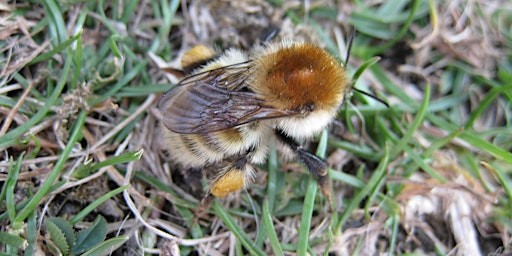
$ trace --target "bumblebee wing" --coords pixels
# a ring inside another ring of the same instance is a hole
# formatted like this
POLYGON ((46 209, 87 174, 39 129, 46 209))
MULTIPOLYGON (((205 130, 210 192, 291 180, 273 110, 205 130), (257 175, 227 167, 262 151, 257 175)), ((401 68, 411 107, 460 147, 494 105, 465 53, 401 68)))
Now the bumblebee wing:
POLYGON ((241 63, 203 72, 190 76, 181 81, 177 86, 167 92, 160 101, 159 108, 163 117, 163 124, 173 132, 184 134, 192 134, 213 132, 231 128, 254 121, 298 114, 294 110, 280 110, 265 105, 263 100, 257 98, 255 94, 247 88, 247 73, 250 63, 241 63))

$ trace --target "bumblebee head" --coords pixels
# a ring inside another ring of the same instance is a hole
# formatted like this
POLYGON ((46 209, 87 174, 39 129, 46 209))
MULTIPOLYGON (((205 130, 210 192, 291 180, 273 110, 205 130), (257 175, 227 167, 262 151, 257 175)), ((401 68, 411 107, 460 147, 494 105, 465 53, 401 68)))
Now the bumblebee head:
POLYGON ((285 42, 278 45, 271 45, 261 49, 262 53, 255 59, 253 80, 250 86, 266 103, 278 109, 295 110, 299 115, 278 119, 278 127, 283 129, 289 136, 298 133, 299 137, 310 136, 325 127, 332 119, 343 100, 349 86, 344 67, 331 55, 319 47, 309 43, 297 42, 285 42))

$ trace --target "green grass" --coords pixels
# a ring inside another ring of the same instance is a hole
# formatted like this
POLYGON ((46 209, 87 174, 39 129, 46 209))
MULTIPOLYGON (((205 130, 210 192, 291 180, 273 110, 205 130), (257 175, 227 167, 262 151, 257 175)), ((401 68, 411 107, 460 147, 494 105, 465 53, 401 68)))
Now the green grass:
POLYGON ((271 19, 243 1, 236 11, 223 3, 181 6, 182 1, 105 1, 47 1, 20 3, 2 11, 0 50, 0 211, 0 255, 34 255, 40 247, 47 253, 106 255, 113 249, 114 255, 158 253, 166 250, 183 254, 302 255, 415 254, 465 254, 464 249, 479 243, 482 254, 511 251, 510 241, 500 240, 511 235, 512 220, 512 23, 511 4, 504 0, 499 10, 486 3, 391 0, 377 6, 361 0, 335 7, 316 4, 287 5, 280 1, 263 2, 262 10, 279 11, 281 34, 317 41, 342 62, 346 54, 344 35, 353 27, 357 30, 347 71, 358 89, 375 94, 389 104, 390 108, 356 91, 339 112, 338 120, 308 145, 309 149, 329 161, 333 197, 331 202, 320 193, 316 180, 299 164, 281 162, 277 151, 272 148, 267 164, 259 166, 255 183, 239 194, 215 201, 204 216, 197 215, 201 197, 191 192, 186 179, 169 159, 161 142, 156 107, 160 96, 175 85, 156 64, 175 61, 181 52, 197 43, 216 44, 220 47, 249 47, 258 35, 251 34, 271 19), (207 10, 213 16, 211 24, 203 12, 198 16, 183 11, 207 10), (476 230, 477 237, 460 237, 460 233, 469 234, 476 230), (216 16, 231 17, 232 23, 216 16), (470 214, 460 214, 470 208, 470 214))

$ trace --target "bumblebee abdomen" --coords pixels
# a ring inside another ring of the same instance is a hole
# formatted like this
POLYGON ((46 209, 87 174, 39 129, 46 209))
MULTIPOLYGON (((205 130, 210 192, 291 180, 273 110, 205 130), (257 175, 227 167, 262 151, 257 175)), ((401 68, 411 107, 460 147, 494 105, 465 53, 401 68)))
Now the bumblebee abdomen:
POLYGON ((213 164, 234 156, 245 155, 250 151, 256 151, 258 157, 256 162, 261 162, 260 159, 266 155, 266 146, 262 147, 262 143, 267 141, 264 135, 268 134, 267 129, 251 129, 246 126, 239 127, 215 132, 200 134, 179 134, 164 128, 163 130, 166 134, 168 147, 172 158, 185 167, 198 168, 213 164))

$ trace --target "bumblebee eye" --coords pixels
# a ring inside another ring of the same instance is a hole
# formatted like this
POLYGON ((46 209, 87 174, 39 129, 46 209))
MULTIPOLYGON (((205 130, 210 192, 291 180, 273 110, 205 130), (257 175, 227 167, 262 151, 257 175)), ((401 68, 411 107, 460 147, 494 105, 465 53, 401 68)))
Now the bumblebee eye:
POLYGON ((302 114, 306 114, 314 111, 315 109, 315 104, 313 103, 308 103, 298 107, 299 112, 302 114))

